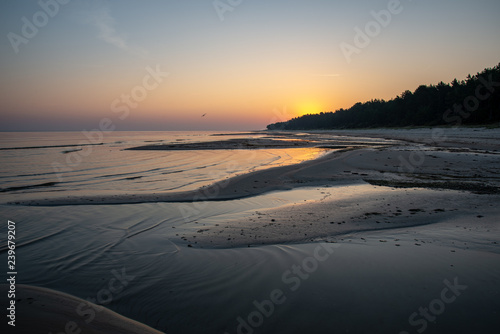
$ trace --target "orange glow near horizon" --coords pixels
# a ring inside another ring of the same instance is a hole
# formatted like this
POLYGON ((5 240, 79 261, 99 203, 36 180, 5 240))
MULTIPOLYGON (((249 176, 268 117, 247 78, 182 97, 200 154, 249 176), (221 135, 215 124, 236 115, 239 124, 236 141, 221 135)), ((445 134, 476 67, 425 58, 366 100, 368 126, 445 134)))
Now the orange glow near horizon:
MULTIPOLYGON (((366 25, 364 15, 380 8, 368 2, 362 5, 340 1, 299 2, 285 11, 281 3, 257 2, 226 14, 229 20, 221 22, 212 6, 196 5, 186 1, 165 1, 145 4, 133 3, 110 7, 96 5, 91 11, 75 1, 64 7, 67 14, 54 16, 47 27, 27 44, 20 44, 18 54, 4 37, 0 51, 2 76, 0 80, 0 130, 5 131, 30 129, 59 130, 95 127, 102 118, 111 118, 119 128, 145 130, 150 129, 241 130, 265 128, 268 124, 287 121, 295 117, 350 108, 355 103, 378 99, 390 100, 406 90, 414 91, 418 86, 452 81, 497 65, 500 45, 490 42, 496 38, 500 27, 497 15, 500 4, 494 1, 478 6, 473 1, 456 7, 468 20, 442 20, 452 6, 421 2, 411 4, 412 9, 404 11, 396 22, 387 27, 349 60, 339 46, 343 43, 352 44, 356 33, 353 27, 366 25), (422 27, 420 18, 431 10, 434 14, 432 24, 422 27), (127 110, 127 118, 120 118, 117 109, 127 110)), ((0 20, 5 35, 14 29, 19 32, 20 17, 41 9, 36 4, 4 3, 5 20, 0 20)))
POLYGON ((346 67, 344 59, 334 59, 329 67, 337 69, 326 71, 312 58, 305 62, 278 59, 274 62, 243 62, 234 56, 230 63, 219 59, 206 68, 201 62, 185 64, 182 59, 165 62, 157 61, 138 63, 126 71, 121 67, 74 67, 71 77, 59 69, 61 65, 56 59, 49 60, 42 69, 36 63, 19 65, 11 69, 16 75, 25 71, 36 74, 29 78, 25 73, 15 80, 2 84, 4 116, 8 119, 16 119, 19 124, 44 118, 49 122, 54 119, 61 124, 74 120, 75 128, 92 126, 105 117, 115 120, 117 124, 126 128, 149 128, 174 129, 178 127, 200 129, 260 129, 271 123, 282 122, 308 114, 316 114, 350 107, 354 104, 372 99, 392 99, 407 89, 414 90, 419 85, 451 81, 454 77, 463 78, 466 72, 453 75, 440 71, 425 72, 418 67, 410 67, 378 58, 346 67), (148 90, 145 98, 135 102, 126 120, 117 119, 119 115, 111 110, 112 102, 125 96, 132 96, 135 89, 143 85, 144 79, 148 74, 147 68, 157 68, 169 73, 155 89, 148 90), (379 80, 387 76, 393 80, 379 80))
POLYGON ((324 106, 317 102, 310 100, 298 104, 297 109, 297 115, 298 117, 309 114, 317 114, 321 112, 326 111, 325 110, 324 106))

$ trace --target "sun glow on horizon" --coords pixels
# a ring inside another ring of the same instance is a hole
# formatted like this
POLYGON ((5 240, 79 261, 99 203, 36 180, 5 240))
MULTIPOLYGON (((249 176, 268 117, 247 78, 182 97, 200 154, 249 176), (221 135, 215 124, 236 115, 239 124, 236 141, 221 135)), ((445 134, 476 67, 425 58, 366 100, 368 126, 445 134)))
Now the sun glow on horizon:
POLYGON ((298 104, 296 110, 296 116, 298 117, 303 116, 309 114, 318 114, 324 111, 324 106, 318 102, 312 101, 306 101, 298 104))

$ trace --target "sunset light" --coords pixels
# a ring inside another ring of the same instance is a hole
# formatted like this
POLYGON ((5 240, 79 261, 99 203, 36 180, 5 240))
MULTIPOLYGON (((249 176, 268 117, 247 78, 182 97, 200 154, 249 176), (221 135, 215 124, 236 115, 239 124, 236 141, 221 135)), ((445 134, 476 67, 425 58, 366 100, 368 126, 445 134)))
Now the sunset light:
POLYGON ((228 129, 262 129, 275 117, 273 110, 286 105, 292 117, 350 107, 356 103, 378 98, 391 99, 406 90, 414 90, 420 85, 452 80, 497 64, 500 45, 487 42, 496 39, 500 27, 497 19, 498 1, 484 1, 480 7, 471 1, 461 2, 461 13, 468 13, 462 20, 460 14, 447 18, 455 2, 403 1, 389 12, 387 1, 352 3, 337 1, 281 1, 269 3, 261 1, 228 2, 196 1, 154 1, 154 5, 139 5, 132 2, 66 1, 46 0, 50 13, 45 15, 45 7, 29 1, 5 5, 0 26, 6 37, 1 40, 0 130, 80 130, 94 125, 100 117, 115 117, 111 104, 116 99, 127 99, 126 95, 136 94, 136 99, 129 101, 130 116, 116 123, 121 130, 228 129), (147 79, 148 67, 170 74, 158 85, 147 79), (142 94, 135 86, 152 88, 142 94), (202 122, 196 117, 204 113, 208 115, 202 122), (474 24, 475 20, 490 23, 483 25, 474 24), (422 25, 423 19, 434 23, 422 25), (433 54, 432 61, 425 55, 433 54))
POLYGON ((298 111, 297 116, 300 116, 310 114, 316 114, 325 111, 324 107, 318 103, 309 101, 308 101, 298 105, 297 109, 298 111))
POLYGON ((393 334, 500 333, 500 0, 5 0, 0 2, 0 247, 4 277, 0 287, 4 333, 29 334, 296 334, 348 333, 393 334))

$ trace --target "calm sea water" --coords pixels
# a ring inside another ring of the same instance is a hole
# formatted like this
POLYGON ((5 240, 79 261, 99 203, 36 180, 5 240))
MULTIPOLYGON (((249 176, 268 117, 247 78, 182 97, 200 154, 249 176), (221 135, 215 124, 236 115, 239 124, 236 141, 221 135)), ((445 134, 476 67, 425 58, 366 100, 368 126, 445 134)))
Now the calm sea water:
MULTIPOLYGON (((0 158, 2 162, 0 173, 0 192, 9 196, 9 200, 51 196, 82 195, 101 193, 111 194, 165 192, 172 191, 192 190, 241 173, 282 165, 292 164, 315 158, 326 150, 306 148, 290 149, 243 150, 164 151, 127 151, 126 148, 144 145, 201 142, 242 138, 240 133, 227 133, 223 136, 219 136, 220 132, 114 132, 103 136, 97 134, 89 135, 79 132, 54 132, 50 133, 0 133, 0 158), (102 145, 77 146, 83 144, 102 143, 102 145)), ((246 138, 255 138, 265 136, 245 134, 246 138)))

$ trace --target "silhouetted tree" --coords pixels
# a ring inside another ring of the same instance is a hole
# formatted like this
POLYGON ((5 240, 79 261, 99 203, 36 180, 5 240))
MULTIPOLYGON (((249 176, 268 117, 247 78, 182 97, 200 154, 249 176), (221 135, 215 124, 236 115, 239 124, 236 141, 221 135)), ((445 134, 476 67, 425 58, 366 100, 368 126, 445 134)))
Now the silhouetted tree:
POLYGON ((479 124, 490 124, 500 122, 500 88, 498 84, 500 80, 500 63, 496 67, 488 68, 474 76, 468 75, 465 80, 459 81, 455 78, 449 85, 441 81, 436 85, 421 85, 413 92, 406 90, 401 95, 389 101, 379 100, 372 100, 364 103, 358 102, 348 109, 340 109, 334 112, 322 112, 318 114, 310 114, 295 118, 288 121, 271 124, 266 127, 270 130, 338 129, 347 128, 390 127, 413 126, 437 126, 462 124, 466 125, 479 124), (449 122, 453 119, 461 122, 449 122))

